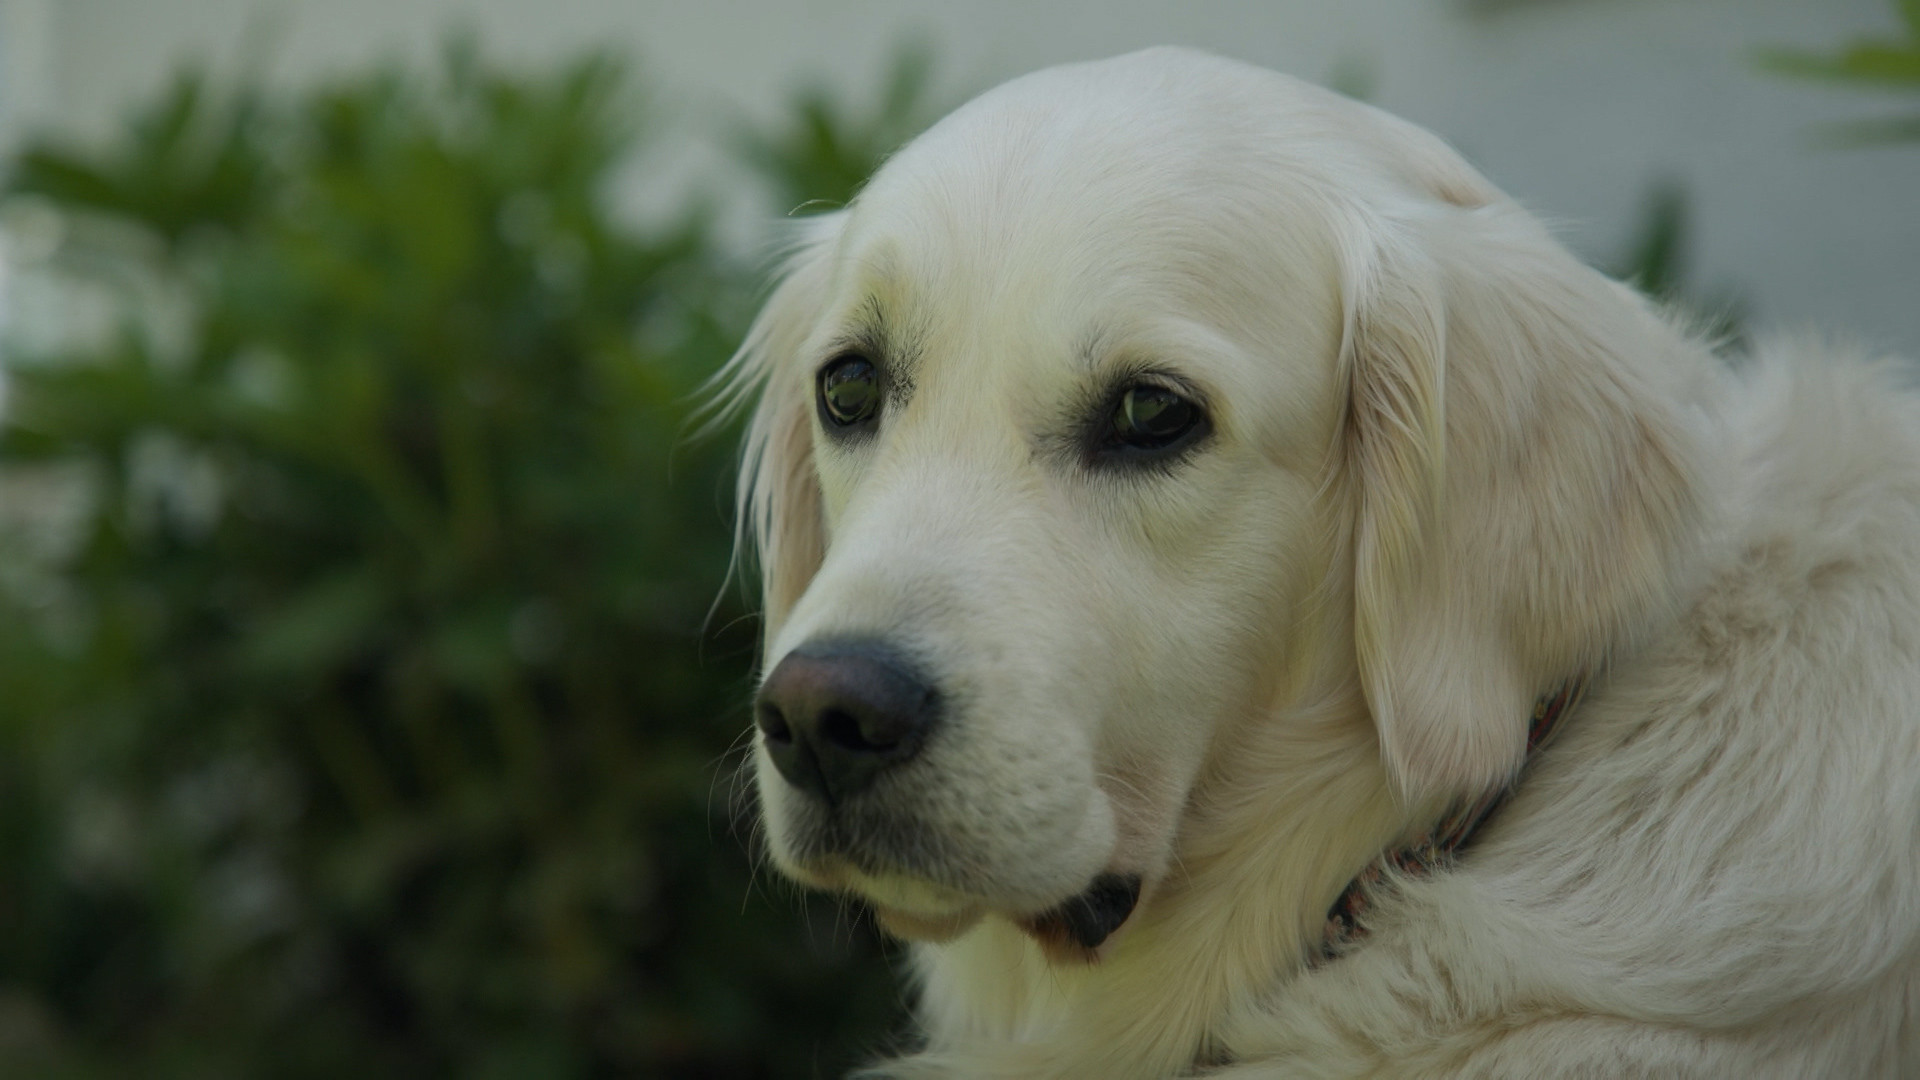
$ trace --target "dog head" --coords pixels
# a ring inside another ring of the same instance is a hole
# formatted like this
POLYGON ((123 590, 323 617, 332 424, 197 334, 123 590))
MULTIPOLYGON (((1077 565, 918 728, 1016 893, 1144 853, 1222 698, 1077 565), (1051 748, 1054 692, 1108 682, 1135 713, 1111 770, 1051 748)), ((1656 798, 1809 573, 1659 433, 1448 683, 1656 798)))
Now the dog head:
POLYGON ((1364 702, 1380 749, 1374 768, 1410 807, 1502 783, 1522 757, 1527 707, 1543 688, 1593 663, 1663 596, 1691 513, 1675 424, 1645 403, 1671 397, 1650 357, 1617 354, 1671 339, 1641 303, 1569 257, 1529 218, 1431 135, 1378 111, 1269 72, 1184 50, 1159 50, 1026 76, 976 99, 895 155, 848 210, 814 220, 730 372, 736 388, 756 395, 740 505, 764 572, 765 676, 756 705, 758 790, 774 861, 797 880, 866 896, 895 933, 937 940, 986 915, 1009 917, 1064 954, 1098 945, 1176 859, 1184 816, 1230 732, 1267 723, 1301 694, 1348 692, 1364 702))

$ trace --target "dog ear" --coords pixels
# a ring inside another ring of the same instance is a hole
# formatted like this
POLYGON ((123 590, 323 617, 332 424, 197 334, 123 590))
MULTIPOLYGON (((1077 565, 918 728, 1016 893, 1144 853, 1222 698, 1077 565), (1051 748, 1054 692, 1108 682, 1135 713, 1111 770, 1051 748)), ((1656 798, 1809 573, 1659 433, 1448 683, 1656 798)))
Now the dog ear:
POLYGON ((1592 671, 1670 596, 1696 517, 1689 434, 1680 414, 1679 374, 1698 369, 1700 352, 1630 293, 1574 260, 1516 207, 1497 204, 1394 223, 1369 222, 1345 270, 1345 333, 1340 357, 1349 407, 1339 449, 1352 522, 1354 630, 1359 674, 1390 776, 1409 801, 1476 793, 1506 782, 1524 757, 1528 720, 1535 701, 1568 677, 1592 671))
POLYGON ((752 400, 736 496, 735 568, 742 566, 749 551, 758 557, 763 608, 762 641, 769 643, 814 576, 825 554, 825 537, 821 495, 812 459, 811 425, 813 390, 802 350, 827 295, 830 250, 844 214, 834 213, 806 219, 771 296, 757 316, 739 350, 717 376, 720 420, 752 400))

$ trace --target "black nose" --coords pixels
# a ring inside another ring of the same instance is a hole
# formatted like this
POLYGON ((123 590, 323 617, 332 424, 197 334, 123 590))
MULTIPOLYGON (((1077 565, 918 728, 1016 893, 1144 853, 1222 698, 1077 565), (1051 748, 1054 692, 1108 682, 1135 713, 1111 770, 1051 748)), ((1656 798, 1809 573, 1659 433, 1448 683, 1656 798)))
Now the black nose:
POLYGON ((788 782, 833 805, 866 789, 883 772, 917 755, 934 721, 937 699, 930 685, 905 660, 883 648, 866 644, 799 648, 784 658, 763 682, 757 701, 757 724, 773 764, 788 782))

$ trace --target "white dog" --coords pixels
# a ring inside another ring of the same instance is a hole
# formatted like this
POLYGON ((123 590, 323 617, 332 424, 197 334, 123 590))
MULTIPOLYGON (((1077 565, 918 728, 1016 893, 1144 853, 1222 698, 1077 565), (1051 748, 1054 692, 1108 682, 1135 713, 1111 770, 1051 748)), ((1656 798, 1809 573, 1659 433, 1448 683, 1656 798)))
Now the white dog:
POLYGON ((1381 112, 1258 68, 1165 48, 1037 73, 983 95, 898 153, 847 211, 816 219, 729 374, 738 394, 755 396, 741 509, 764 570, 766 676, 757 702, 757 785, 773 860, 799 882, 860 896, 913 951, 924 1049, 880 1070, 911 1077, 1920 1076, 1920 412, 1899 368, 1800 344, 1725 363, 1626 288, 1585 267, 1435 137, 1381 112), (1565 721, 1536 753, 1536 710, 1565 721))

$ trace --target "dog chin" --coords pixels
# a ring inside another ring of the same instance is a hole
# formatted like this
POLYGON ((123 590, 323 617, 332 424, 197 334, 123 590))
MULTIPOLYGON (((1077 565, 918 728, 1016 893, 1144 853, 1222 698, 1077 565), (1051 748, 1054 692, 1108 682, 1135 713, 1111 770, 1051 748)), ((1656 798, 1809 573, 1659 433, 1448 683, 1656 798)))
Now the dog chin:
POLYGON ((842 889, 865 900, 874 912, 883 929, 894 936, 909 941, 936 942, 949 940, 973 926, 985 912, 984 906, 975 899, 951 889, 898 874, 874 874, 847 867, 837 876, 842 889))
MULTIPOLYGON (((1036 914, 1007 916, 1014 926, 1032 938, 1050 962, 1062 965, 1096 964, 1128 922, 1140 899, 1140 878, 1131 875, 1103 874, 1078 895, 1036 914)), ((924 912, 867 899, 881 927, 892 936, 905 941, 933 944, 948 942, 973 929, 987 913, 984 908, 973 905, 950 911, 924 912)))
MULTIPOLYGON (((1037 912, 1003 912, 1005 918, 1034 941, 1051 962, 1071 965, 1095 963, 1129 920, 1142 898, 1141 875, 1108 871, 1097 875, 1086 887, 1064 900, 1037 912)), ((989 912, 989 906, 946 889, 891 875, 874 876, 852 871, 841 884, 867 901, 882 928, 894 937, 908 941, 938 944, 949 941, 972 929, 989 912)))
POLYGON ((1098 962, 1114 938, 1131 918, 1141 899, 1142 879, 1139 875, 1108 872, 1100 875, 1078 894, 1038 914, 1015 920, 1016 925, 1033 939, 1050 961, 1059 964, 1089 964, 1098 962))
POLYGON ((937 944, 950 941, 974 927, 984 915, 981 909, 973 908, 957 912, 930 915, 908 911, 875 903, 871 905, 879 925, 890 935, 905 941, 937 944))

